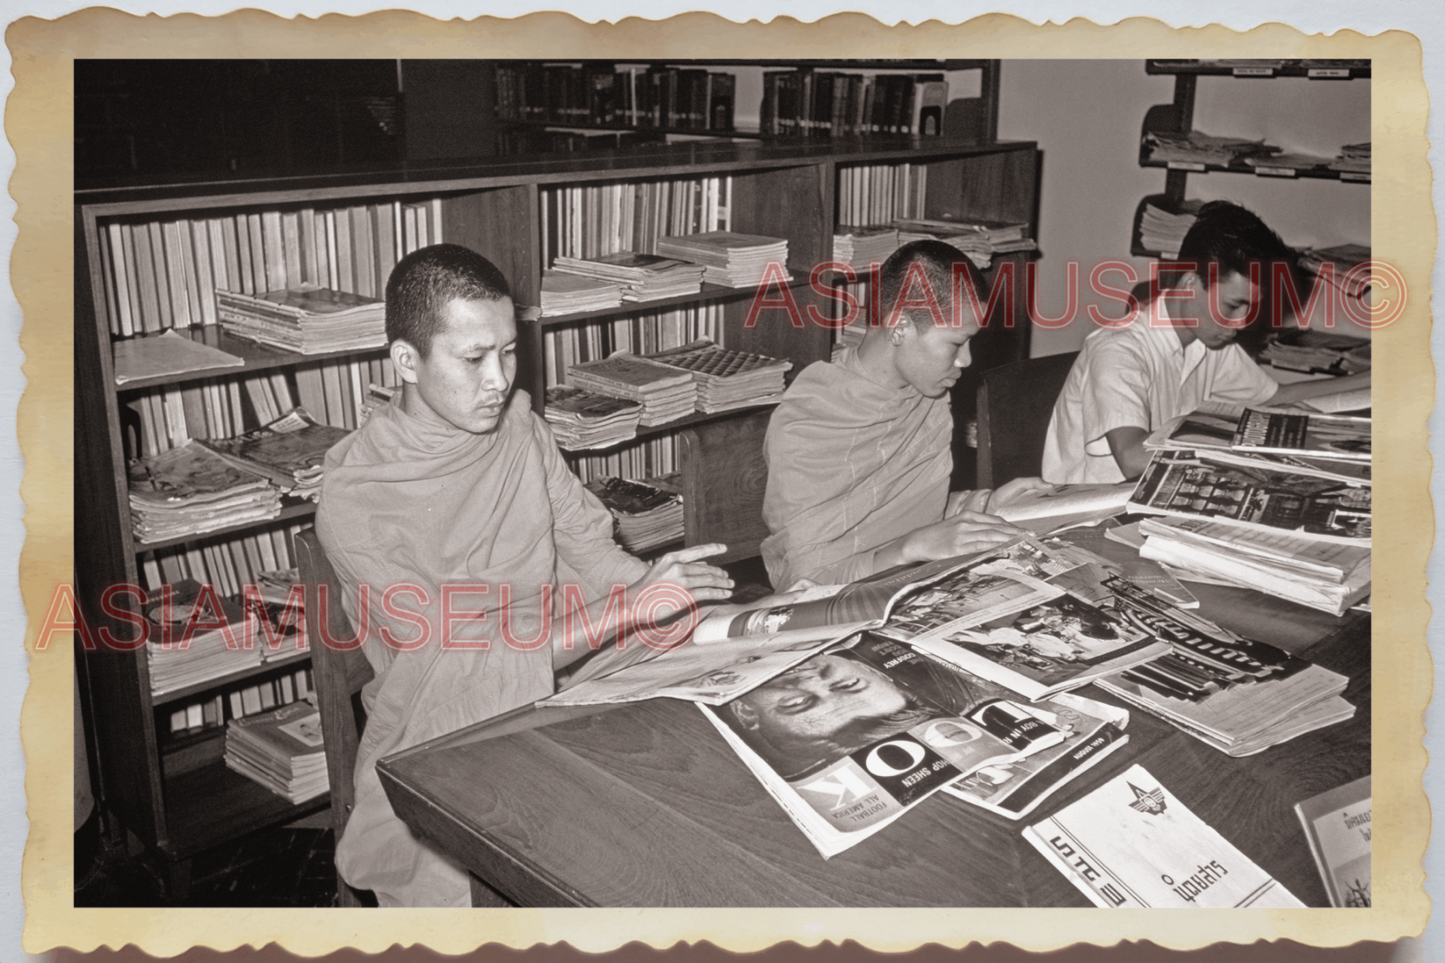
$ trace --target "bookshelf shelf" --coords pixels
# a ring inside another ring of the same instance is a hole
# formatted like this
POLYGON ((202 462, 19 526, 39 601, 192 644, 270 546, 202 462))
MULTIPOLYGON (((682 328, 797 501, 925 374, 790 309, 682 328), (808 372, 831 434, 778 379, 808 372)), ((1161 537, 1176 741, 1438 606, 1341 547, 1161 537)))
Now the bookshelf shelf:
MULTIPOLYGON (((131 380, 116 386, 117 393, 123 395, 152 388, 176 385, 213 378, 227 378, 273 371, 301 365, 355 357, 380 355, 386 350, 385 346, 303 355, 268 346, 230 334, 217 324, 173 330, 185 337, 240 357, 245 363, 241 366, 209 368, 169 375, 131 380)), ((159 334, 136 336, 140 338, 158 337, 159 334)))
POLYGON ((218 839, 236 838, 261 828, 289 822, 327 807, 330 797, 326 794, 300 804, 294 804, 225 766, 224 761, 215 762, 167 777, 164 782, 168 833, 160 847, 171 859, 184 859, 214 845, 218 839))
POLYGON ((265 675, 272 671, 295 666, 300 667, 309 663, 309 651, 298 651, 283 656, 275 657, 263 663, 187 686, 157 694, 152 694, 152 707, 159 707, 176 703, 213 690, 230 688, 241 682, 265 675))
POLYGON ((1371 176, 1367 173, 1337 171, 1323 168, 1294 169, 1290 168, 1265 166, 1257 168, 1246 164, 1217 165, 1174 162, 1140 161, 1140 167, 1192 173, 1221 173, 1249 175, 1279 180, 1306 179, 1334 180, 1349 183, 1370 184, 1371 176))

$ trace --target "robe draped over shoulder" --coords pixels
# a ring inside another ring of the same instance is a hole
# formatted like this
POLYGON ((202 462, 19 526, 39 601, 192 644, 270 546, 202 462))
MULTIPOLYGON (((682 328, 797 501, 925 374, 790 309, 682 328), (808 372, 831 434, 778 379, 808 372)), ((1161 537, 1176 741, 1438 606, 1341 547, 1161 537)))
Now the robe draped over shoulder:
POLYGON ((876 549, 920 527, 943 520, 952 469, 952 416, 947 397, 929 398, 910 387, 899 389, 874 382, 864 375, 854 350, 848 348, 835 363, 817 362, 800 373, 771 418, 765 444, 768 475, 763 514, 771 535, 762 543, 762 554, 774 587, 784 589, 803 577, 818 583, 844 583, 873 574, 876 549))
POLYGON ((413 836, 392 811, 374 768, 378 758, 544 697, 553 691, 552 651, 546 640, 548 617, 562 602, 561 584, 578 584, 588 602, 641 577, 647 567, 615 545, 610 514, 567 468, 544 421, 532 413, 526 393, 515 392, 494 432, 478 435, 403 410, 399 398, 374 412, 363 427, 329 450, 315 529, 343 586, 343 605, 354 626, 368 626, 363 650, 378 675, 363 693, 369 717, 357 756, 355 808, 336 852, 337 867, 352 886, 375 891, 381 905, 467 905, 470 890, 464 871, 413 836), (440 588, 455 585, 444 624, 440 588))

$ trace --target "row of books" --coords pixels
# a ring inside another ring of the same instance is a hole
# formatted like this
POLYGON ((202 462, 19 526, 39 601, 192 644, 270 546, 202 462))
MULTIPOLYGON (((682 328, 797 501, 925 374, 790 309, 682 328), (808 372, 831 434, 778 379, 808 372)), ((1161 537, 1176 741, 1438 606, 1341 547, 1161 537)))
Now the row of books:
POLYGON ((948 86, 942 74, 882 74, 868 76, 831 71, 765 71, 763 98, 760 113, 760 129, 762 133, 793 136, 828 137, 884 133, 933 136, 942 135, 944 113, 948 100, 948 86))
POLYGON ((310 702, 297 701, 266 713, 229 721, 227 725, 224 759, 226 766, 296 804, 312 799, 328 791, 329 784, 319 712, 310 702))
POLYGON ((900 164, 848 166, 838 168, 836 224, 845 225, 885 225, 897 218, 924 217, 929 167, 923 164, 900 164))
POLYGON ((729 132, 734 124, 736 77, 732 74, 695 68, 552 64, 498 65, 496 111, 499 119, 551 123, 574 126, 623 124, 644 127, 729 132))
POLYGON ((139 223, 114 221, 101 225, 98 238, 106 309, 112 335, 121 337, 217 323, 219 316, 213 292, 219 289, 253 295, 307 284, 370 297, 383 297, 385 282, 397 260, 407 252, 441 241, 440 200, 407 203, 395 201, 328 210, 276 210, 222 217, 139 223))
POLYGON ((243 687, 174 709, 169 714, 169 730, 172 735, 189 734, 226 725, 231 720, 252 716, 307 698, 312 689, 310 668, 302 668, 256 684, 243 687))
POLYGON ((730 201, 732 189, 731 177, 708 177, 597 185, 544 187, 540 192, 542 235, 542 263, 546 268, 558 257, 591 258, 623 251, 655 255, 657 243, 662 237, 723 230, 730 228, 730 201))
POLYGON ((303 526, 297 523, 287 526, 275 526, 266 530, 231 539, 207 541, 202 545, 188 544, 148 552, 140 558, 141 578, 148 591, 154 591, 164 584, 180 582, 187 579, 214 586, 222 596, 238 597, 246 584, 262 584, 262 573, 295 568, 294 539, 303 526))

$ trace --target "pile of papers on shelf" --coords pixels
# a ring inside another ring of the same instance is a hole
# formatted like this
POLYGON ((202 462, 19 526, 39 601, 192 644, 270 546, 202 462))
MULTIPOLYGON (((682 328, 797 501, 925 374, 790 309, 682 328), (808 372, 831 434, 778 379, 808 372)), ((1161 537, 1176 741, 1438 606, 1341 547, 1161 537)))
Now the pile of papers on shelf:
POLYGON ((1197 130, 1186 133, 1176 133, 1153 131, 1146 132, 1144 141, 1149 161, 1164 163, 1172 162, 1229 166, 1237 160, 1249 156, 1280 153, 1281 148, 1267 144, 1262 140, 1210 135, 1197 130))
POLYGON ((656 249, 659 256, 689 261, 706 267, 705 281, 734 288, 754 286, 762 281, 769 264, 775 264, 787 275, 788 241, 782 238, 736 233, 729 231, 713 231, 704 233, 664 237, 657 240, 656 249))
POLYGON ((847 263, 862 275, 872 263, 881 263, 899 247, 899 232, 896 227, 840 226, 833 236, 833 260, 847 263))
POLYGON ((691 413, 696 405, 697 387, 691 373, 626 353, 617 353, 606 359, 573 365, 568 370, 567 379, 570 385, 588 392, 641 403, 640 426, 653 426, 671 421, 691 413))
POLYGON ((1129 703, 1161 717, 1187 733, 1231 756, 1243 756, 1352 717, 1356 708, 1341 697, 1349 678, 1260 642, 1243 638, 1209 621, 1174 608, 1121 580, 1110 580, 1118 609, 1170 640, 1174 650, 1156 660, 1096 680, 1099 687, 1129 703))
POLYGON ((327 450, 350 434, 347 430, 317 423, 304 408, 296 407, 279 419, 265 426, 234 438, 203 440, 199 443, 233 466, 268 479, 279 489, 295 497, 318 498, 323 474, 323 463, 327 450))
POLYGON ((975 220, 971 221, 914 219, 898 219, 893 222, 898 229, 900 246, 919 240, 940 240, 957 248, 969 257, 980 270, 987 270, 994 254, 1033 249, 1037 246, 1033 240, 1025 236, 1027 225, 1023 223, 975 220))
POLYGON ((238 468, 193 440, 184 445, 134 462, 128 469, 129 501, 134 536, 139 543, 152 543, 277 517, 281 510, 280 492, 263 477, 238 468))
POLYGON ((783 397, 785 373, 792 368, 792 362, 752 353, 726 349, 704 340, 647 357, 659 363, 690 372, 697 386, 696 410, 706 413, 715 413, 748 406, 775 403, 783 397))
POLYGON ((1329 164, 1330 169, 1343 172, 1370 174, 1371 170, 1371 142, 1344 145, 1337 156, 1329 164))
POLYGON ((549 316, 603 310, 620 305, 622 300, 621 290, 617 284, 590 277, 544 270, 541 286, 541 316, 549 316))
POLYGON ((209 594, 196 612, 202 586, 194 580, 186 579, 168 585, 151 593, 145 613, 149 622, 146 652, 152 697, 161 697, 177 690, 259 665, 262 661, 261 646, 246 645, 247 638, 256 638, 258 631, 247 613, 231 599, 209 594), (223 620, 225 625, 185 634, 187 625, 214 625, 223 620))
POLYGON ((561 447, 572 451, 605 447, 634 438, 643 409, 641 403, 562 386, 547 389, 544 416, 561 447))
POLYGON ((1311 249, 1301 252, 1300 259, 1301 266, 1317 277, 1326 279, 1346 296, 1356 299, 1363 299, 1368 293, 1372 278, 1368 271, 1362 270, 1351 273, 1353 268, 1371 260, 1371 249, 1368 245, 1344 244, 1327 248, 1311 249), (1330 270, 1325 270, 1326 265, 1330 265, 1330 270))
POLYGON ((588 259, 558 256, 554 264, 555 271, 613 283, 620 286, 622 300, 640 302, 699 293, 706 270, 703 266, 676 259, 628 251, 619 252, 588 259))
POLYGON ((1271 332, 1261 356, 1275 368, 1295 371, 1337 374, 1349 374, 1371 370, 1371 343, 1367 340, 1306 329, 1308 330, 1271 332))
POLYGON ((232 334, 275 347, 303 354, 312 354, 377 347, 386 345, 384 302, 357 294, 336 291, 311 284, 304 284, 284 290, 254 295, 217 289, 215 293, 218 317, 222 326, 232 334))
POLYGON ((586 487, 594 493, 613 514, 617 539, 626 550, 635 554, 682 540, 684 536, 683 500, 680 492, 681 476, 674 474, 662 478, 639 481, 608 476, 588 482, 586 487))
POLYGON ((227 766, 295 804, 311 799, 328 791, 329 787, 319 711, 310 702, 298 701, 267 713, 229 721, 226 732, 224 761, 227 766))
POLYGON ((1187 201, 1180 205, 1179 213, 1171 213, 1151 203, 1146 203, 1140 221, 1140 242, 1146 250, 1159 252, 1168 257, 1177 257, 1185 236, 1197 219, 1197 213, 1202 201, 1187 201))
POLYGON ((1270 155, 1255 155, 1244 158, 1244 162, 1250 167, 1277 170, 1307 171, 1328 167, 1331 159, 1323 156, 1297 152, 1282 153, 1270 155))

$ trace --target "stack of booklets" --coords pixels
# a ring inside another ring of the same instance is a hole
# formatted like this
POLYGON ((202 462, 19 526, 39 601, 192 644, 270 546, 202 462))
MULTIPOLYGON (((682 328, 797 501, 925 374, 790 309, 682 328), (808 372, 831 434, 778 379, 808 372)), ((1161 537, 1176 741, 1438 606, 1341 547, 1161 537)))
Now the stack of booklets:
POLYGON ((152 593, 146 609, 149 634, 146 651, 152 697, 160 697, 180 689, 215 679, 259 665, 262 661, 260 647, 250 644, 258 633, 244 610, 232 600, 213 594, 201 598, 201 585, 187 578, 152 593), (210 625, 214 627, 186 634, 187 625, 210 625))
POLYGON ((1158 163, 1172 163, 1182 165, 1210 165, 1226 167, 1245 157, 1280 153, 1281 148, 1267 144, 1262 140, 1212 135, 1196 130, 1185 133, 1150 131, 1145 134, 1144 141, 1148 160, 1158 163))
POLYGON ((1371 171, 1371 142, 1344 145, 1337 156, 1328 165, 1330 169, 1341 172, 1369 175, 1371 171))
POLYGON ((872 263, 881 263, 899 247, 899 229, 891 226, 840 226, 833 237, 833 260, 847 263, 858 272, 865 272, 872 263))
POLYGON ((384 302, 377 299, 321 287, 313 284, 303 284, 288 289, 255 295, 216 289, 217 316, 224 328, 233 334, 271 346, 303 354, 312 354, 378 347, 386 344, 384 302))
POLYGON ((568 380, 571 385, 588 392, 641 403, 640 426, 653 426, 671 421, 691 413, 695 408, 697 389, 692 373, 626 353, 619 353, 602 360, 577 364, 568 369, 568 380))
POLYGON ((755 286, 761 282, 770 264, 774 264, 786 271, 788 244, 787 239, 723 231, 713 231, 704 233, 664 237, 657 240, 656 251, 659 256, 689 261, 706 267, 705 281, 734 288, 755 286))
POLYGON ((697 293, 701 290, 705 267, 685 261, 653 255, 628 251, 621 251, 592 258, 557 257, 554 266, 556 271, 613 283, 619 286, 624 301, 642 302, 697 293))
POLYGON ((541 285, 541 315, 548 316, 603 310, 620 305, 622 300, 621 290, 617 284, 595 278, 552 271, 544 271, 541 285))
POLYGON ((134 536, 139 543, 152 543, 277 517, 281 510, 280 492, 264 478, 231 464, 193 440, 181 446, 134 462, 128 470, 130 506, 134 536))
POLYGON ((1176 257, 1182 245, 1183 239, 1197 219, 1197 213, 1202 201, 1188 201, 1181 204, 1178 213, 1171 213, 1151 203, 1146 203, 1140 221, 1140 242, 1146 250, 1160 252, 1169 257, 1176 257))
POLYGON ((643 409, 641 403, 562 386, 547 389, 544 416, 561 447, 572 451, 606 447, 634 438, 643 409))
POLYGON ((714 413, 755 405, 775 403, 781 399, 784 389, 784 375, 792 366, 791 362, 753 353, 726 349, 707 341, 699 341, 669 351, 647 356, 653 361, 690 372, 697 386, 696 410, 706 413, 714 413))
POLYGON ((1341 697, 1349 678, 1260 642, 1242 638, 1214 624, 1177 609, 1119 578, 1108 581, 1119 611, 1172 643, 1172 651, 1162 658, 1096 680, 1099 687, 1133 705, 1159 716, 1183 731, 1230 756, 1246 756, 1301 735, 1352 718, 1356 708, 1341 697))
POLYGON ((304 408, 296 407, 279 419, 261 428, 230 439, 201 440, 199 443, 233 466, 268 479, 279 489, 296 497, 318 499, 323 472, 323 464, 327 450, 350 434, 347 430, 317 423, 304 408))
POLYGON ((310 702, 298 701, 270 712, 241 719, 232 719, 227 725, 224 760, 227 766, 295 804, 314 798, 328 791, 329 786, 319 711, 310 702))
POLYGON ((683 500, 680 491, 680 475, 675 474, 652 480, 640 481, 607 476, 588 482, 586 487, 598 497, 614 516, 616 538, 626 550, 635 554, 682 540, 684 536, 683 500))

